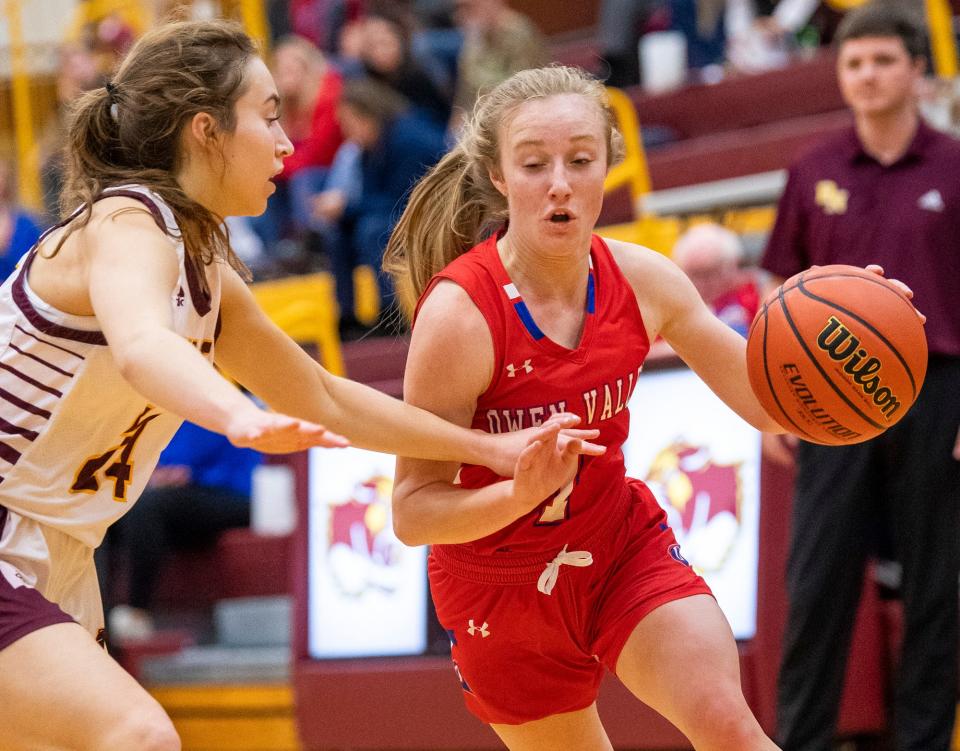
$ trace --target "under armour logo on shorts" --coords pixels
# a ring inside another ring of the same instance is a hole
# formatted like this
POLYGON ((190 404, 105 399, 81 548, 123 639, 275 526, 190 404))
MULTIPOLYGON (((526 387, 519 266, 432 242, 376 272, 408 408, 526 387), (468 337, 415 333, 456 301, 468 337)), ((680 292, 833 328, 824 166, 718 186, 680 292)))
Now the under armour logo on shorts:
POLYGON ((484 639, 489 636, 490 632, 488 629, 488 624, 485 620, 481 626, 475 626, 473 619, 469 619, 467 632, 473 637, 478 631, 484 639))

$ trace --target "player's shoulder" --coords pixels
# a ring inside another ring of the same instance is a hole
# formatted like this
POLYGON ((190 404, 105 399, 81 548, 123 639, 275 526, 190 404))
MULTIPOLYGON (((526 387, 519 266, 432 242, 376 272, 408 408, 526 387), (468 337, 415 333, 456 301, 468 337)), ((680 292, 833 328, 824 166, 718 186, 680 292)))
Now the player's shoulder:
POLYGON ((95 232, 126 232, 145 233, 151 236, 170 236, 166 223, 155 202, 149 197, 140 198, 124 194, 125 195, 105 195, 94 201, 90 209, 89 227, 95 232))
POLYGON ((429 330, 431 335, 458 336, 467 336, 474 335, 487 328, 484 318, 473 298, 459 282, 446 278, 440 278, 434 282, 430 289, 426 292, 418 307, 414 329, 422 331, 429 330))
POLYGON ((643 279, 666 277, 672 276, 679 271, 678 267, 668 258, 663 254, 650 248, 634 243, 618 240, 606 239, 605 241, 617 266, 630 282, 635 283, 643 279))
MULTIPOLYGON (((464 369, 476 372, 482 363, 492 362, 495 346, 492 332, 483 314, 463 287, 450 279, 439 279, 421 300, 412 331, 408 362, 422 364, 430 363, 429 368, 440 368, 452 379, 464 369)), ((490 373, 483 369, 484 376, 489 383, 490 373)))

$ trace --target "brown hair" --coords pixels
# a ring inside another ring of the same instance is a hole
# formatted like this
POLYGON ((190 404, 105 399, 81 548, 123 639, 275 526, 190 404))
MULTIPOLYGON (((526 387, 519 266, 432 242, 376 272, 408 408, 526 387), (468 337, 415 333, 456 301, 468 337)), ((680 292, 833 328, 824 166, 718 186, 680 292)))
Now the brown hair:
POLYGON ((838 49, 848 40, 870 37, 896 37, 901 39, 911 59, 926 58, 928 53, 926 33, 923 23, 922 11, 903 7, 903 3, 890 0, 873 0, 846 13, 837 29, 833 42, 838 49))
POLYGON ((375 121, 381 125, 397 118, 409 109, 408 100, 401 94, 386 84, 371 78, 359 78, 346 83, 341 94, 340 104, 348 106, 360 114, 375 121))
POLYGON ((66 186, 61 197, 61 211, 64 215, 80 204, 86 211, 67 227, 53 253, 57 253, 71 232, 89 223, 94 201, 106 188, 127 183, 141 184, 158 194, 170 206, 179 227, 187 254, 198 264, 208 265, 220 257, 247 278, 250 273, 232 250, 222 218, 187 196, 174 177, 184 159, 180 147, 181 131, 198 112, 211 113, 224 133, 232 132, 236 125, 234 105, 244 90, 244 67, 257 52, 255 45, 238 24, 227 20, 172 22, 145 34, 128 53, 108 87, 91 90, 78 99, 71 113, 68 129, 66 186))
POLYGON ((401 217, 390 237, 383 262, 384 269, 394 277, 398 287, 419 298, 434 274, 479 242, 486 231, 507 218, 507 202, 491 182, 488 172, 499 168, 499 131, 519 106, 528 100, 575 93, 595 102, 605 120, 608 167, 623 159, 623 141, 603 85, 578 68, 556 65, 518 72, 478 99, 458 142, 415 186, 401 217))

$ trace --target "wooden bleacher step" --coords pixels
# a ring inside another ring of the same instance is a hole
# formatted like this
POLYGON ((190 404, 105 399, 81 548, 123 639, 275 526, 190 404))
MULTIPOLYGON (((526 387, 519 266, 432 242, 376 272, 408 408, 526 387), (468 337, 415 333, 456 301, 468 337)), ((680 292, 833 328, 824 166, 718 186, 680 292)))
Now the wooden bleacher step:
POLYGON ((296 731, 293 692, 288 683, 248 685, 239 684, 227 685, 154 686, 149 690, 171 717, 181 737, 183 751, 300 751, 301 747, 296 731))
POLYGON ((214 605, 213 621, 217 644, 188 647, 175 654, 143 659, 140 674, 148 688, 170 715, 182 738, 184 751, 299 751, 290 681, 290 644, 292 601, 289 595, 223 599, 214 605))

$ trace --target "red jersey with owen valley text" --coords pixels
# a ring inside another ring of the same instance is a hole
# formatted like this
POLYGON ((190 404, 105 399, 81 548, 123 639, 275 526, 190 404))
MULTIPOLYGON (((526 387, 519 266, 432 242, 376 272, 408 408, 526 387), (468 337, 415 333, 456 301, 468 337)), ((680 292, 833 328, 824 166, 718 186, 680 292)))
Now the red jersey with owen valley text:
MULTIPOLYGON (((541 425, 552 413, 569 412, 581 416, 581 428, 599 428, 599 442, 608 448, 602 457, 581 457, 581 467, 573 483, 500 531, 464 545, 475 553, 554 554, 560 547, 591 537, 613 513, 621 513, 629 497, 621 448, 629 429, 628 403, 650 346, 635 295, 600 236, 592 238, 583 330, 578 348, 567 349, 543 335, 502 264, 493 236, 452 262, 432 280, 422 300, 440 279, 449 279, 463 288, 482 313, 492 334, 495 358, 493 379, 486 392, 479 397, 471 427, 496 434, 541 425)), ((485 467, 463 465, 459 479, 464 488, 481 488, 501 479, 485 467)))

